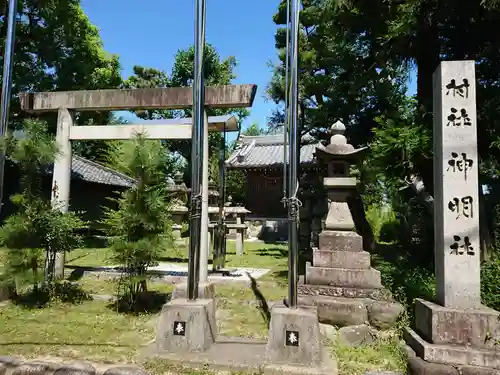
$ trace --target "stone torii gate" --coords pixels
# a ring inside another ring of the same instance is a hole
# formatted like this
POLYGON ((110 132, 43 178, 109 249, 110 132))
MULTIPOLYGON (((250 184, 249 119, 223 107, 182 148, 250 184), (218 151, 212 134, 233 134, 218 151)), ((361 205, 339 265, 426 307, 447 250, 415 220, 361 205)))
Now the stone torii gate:
MULTIPOLYGON (((191 88, 147 88, 145 89, 123 89, 20 93, 21 110, 35 115, 46 112, 58 112, 56 139, 60 152, 54 164, 52 191, 52 206, 65 212, 69 209, 72 152, 71 141, 80 140, 123 140, 133 138, 135 134, 142 133, 149 139, 165 140, 170 139, 192 139, 193 124, 187 124, 185 119, 180 119, 176 122, 171 120, 165 123, 143 124, 79 126, 74 123, 74 112, 87 111, 103 111, 137 109, 181 109, 193 107, 193 96, 191 88)), ((252 106, 257 86, 250 84, 207 87, 205 91, 205 108, 246 108, 252 106)), ((212 121, 205 115, 208 131, 238 131, 237 121, 212 121)), ((56 268, 58 276, 64 276, 64 253, 58 256, 56 268)), ((204 162, 208 172, 208 156, 204 162)), ((208 211, 203 213, 208 219, 208 211)), ((200 262, 206 261, 206 255, 200 262)), ((208 249, 202 249, 206 254, 208 249)), ((206 264, 201 266, 206 270, 206 264)))

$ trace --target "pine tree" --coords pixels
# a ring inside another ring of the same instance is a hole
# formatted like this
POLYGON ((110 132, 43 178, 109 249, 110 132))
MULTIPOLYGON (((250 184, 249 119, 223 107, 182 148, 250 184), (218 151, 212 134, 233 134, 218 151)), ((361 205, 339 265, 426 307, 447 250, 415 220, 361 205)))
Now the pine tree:
POLYGON ((118 201, 118 210, 109 209, 103 222, 108 229, 108 233, 112 239, 110 244, 114 254, 114 260, 121 265, 123 272, 117 298, 129 308, 133 309, 138 306, 139 300, 147 291, 148 268, 157 265, 161 255, 172 243, 171 224, 168 208, 169 204, 166 188, 165 162, 167 158, 163 147, 157 142, 148 141, 145 136, 139 134, 133 141, 133 152, 123 156, 120 168, 136 179, 137 183, 135 187, 122 193, 118 201))
POLYGON ((76 232, 84 224, 74 212, 63 212, 51 206, 50 197, 42 195, 42 177, 53 163, 57 153, 57 148, 54 138, 48 135, 46 123, 36 120, 25 120, 24 125, 24 135, 18 139, 12 137, 5 139, 3 143, 10 160, 18 166, 21 173, 20 192, 10 197, 11 201, 18 207, 17 213, 7 218, 0 230, 0 244, 7 248, 6 273, 11 280, 17 285, 26 283, 29 279, 35 292, 40 289, 40 283, 44 281, 44 287, 52 284, 54 280, 55 257, 58 252, 69 251, 79 246, 81 238, 76 232), (45 269, 43 278, 40 270, 45 269))

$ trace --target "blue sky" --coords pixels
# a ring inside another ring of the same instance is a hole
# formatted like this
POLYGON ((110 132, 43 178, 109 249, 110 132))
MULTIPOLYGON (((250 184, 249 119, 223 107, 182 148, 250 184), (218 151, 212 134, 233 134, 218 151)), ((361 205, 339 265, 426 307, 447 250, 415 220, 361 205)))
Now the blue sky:
MULTIPOLYGON (((140 65, 159 69, 170 72, 176 52, 194 43, 194 0, 82 0, 81 4, 91 22, 99 28, 106 51, 119 55, 125 79, 131 74, 133 65, 140 65)), ((265 89, 271 77, 271 70, 268 66, 269 61, 277 62, 277 55, 274 43, 275 26, 272 20, 280 1, 275 0, 232 1, 226 0, 207 0, 206 41, 214 45, 221 57, 235 56, 238 63, 235 83, 250 83, 258 85, 258 91, 250 116, 245 122, 244 127, 256 122, 264 127, 275 104, 265 99, 265 89)), ((414 74, 409 85, 411 95, 415 90, 414 74)), ((135 116, 125 112, 127 119, 133 121, 135 116)))
MULTIPOLYGON (((194 43, 194 0, 82 0, 81 4, 91 22, 99 28, 106 51, 119 55, 123 70, 123 76, 127 77, 131 74, 133 65, 152 67, 170 72, 176 52, 194 43)), ((270 61, 278 61, 274 42, 274 36, 276 28, 271 18, 277 9, 280 0, 229 1, 225 0, 207 0, 206 41, 214 45, 221 57, 235 56, 238 63, 235 83, 250 83, 258 85, 258 91, 250 117, 243 126, 256 122, 263 127, 275 104, 264 99, 265 89, 271 77, 271 69, 266 65, 270 61)))

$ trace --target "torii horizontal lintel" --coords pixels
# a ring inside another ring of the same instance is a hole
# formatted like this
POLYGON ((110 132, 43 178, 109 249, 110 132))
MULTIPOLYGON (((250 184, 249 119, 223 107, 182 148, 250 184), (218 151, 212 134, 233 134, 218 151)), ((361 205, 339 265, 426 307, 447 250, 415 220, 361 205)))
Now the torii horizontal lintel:
MULTIPOLYGON (((71 126, 69 130, 69 139, 73 141, 76 140, 125 140, 133 138, 137 134, 143 134, 149 139, 157 139, 161 140, 174 139, 192 139, 192 118, 181 118, 179 119, 157 120, 141 124, 107 125, 97 125, 71 126)), ((239 130, 238 119, 232 115, 224 116, 208 116, 208 132, 218 132, 222 131, 233 132, 239 130)))
MULTIPOLYGON (((56 111, 60 108, 81 111, 103 111, 135 109, 180 109, 192 107, 193 103, 193 90, 189 87, 177 87, 175 88, 114 89, 98 90, 40 92, 31 93, 25 92, 20 94, 21 110, 32 113, 56 111)), ((205 89, 205 106, 215 108, 246 108, 252 106, 258 85, 250 84, 241 85, 212 86, 205 89)))

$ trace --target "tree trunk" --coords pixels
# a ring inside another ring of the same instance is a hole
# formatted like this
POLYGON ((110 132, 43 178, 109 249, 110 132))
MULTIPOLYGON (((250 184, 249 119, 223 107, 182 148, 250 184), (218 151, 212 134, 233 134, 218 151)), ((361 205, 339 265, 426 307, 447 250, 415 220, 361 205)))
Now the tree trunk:
MULTIPOLYGON (((438 29, 433 18, 428 16, 433 13, 425 9, 425 4, 420 13, 419 28, 419 32, 415 39, 419 41, 416 50, 415 59, 417 67, 417 97, 419 113, 418 121, 428 129, 432 135, 433 115, 433 74, 440 61, 440 45, 438 29)), ((426 187, 428 192, 432 195, 433 191, 433 169, 432 160, 421 158, 420 160, 416 160, 422 180, 426 187)))

